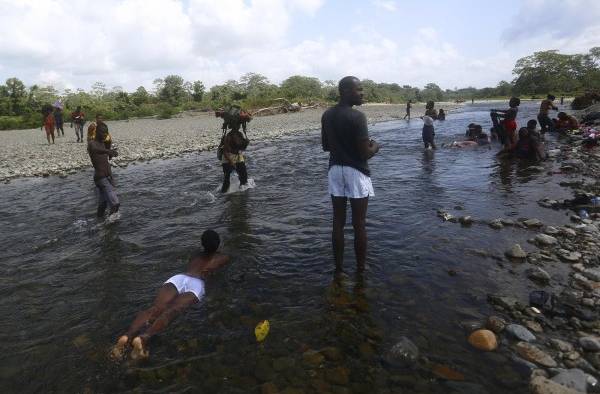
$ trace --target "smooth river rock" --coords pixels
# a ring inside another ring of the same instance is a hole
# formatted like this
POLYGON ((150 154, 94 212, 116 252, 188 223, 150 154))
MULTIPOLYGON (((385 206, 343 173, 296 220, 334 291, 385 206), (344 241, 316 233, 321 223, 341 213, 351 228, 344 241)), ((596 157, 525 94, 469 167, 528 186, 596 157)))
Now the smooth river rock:
POLYGON ((532 362, 545 367, 550 367, 552 368, 557 366, 556 361, 549 355, 537 347, 528 343, 524 342, 520 342, 516 344, 516 349, 519 355, 525 359, 532 362))
POLYGON ((562 385, 546 378, 542 376, 535 376, 530 382, 529 387, 531 394, 582 394, 575 390, 562 385))
POLYGON ((508 250, 505 253, 506 256, 513 259, 524 259, 527 257, 527 253, 523 250, 519 244, 515 244, 508 250))
POLYGON ((484 329, 480 329, 475 331, 469 336, 468 341, 472 346, 480 350, 487 351, 491 351, 495 350, 498 346, 497 340, 495 335, 492 331, 484 329))
POLYGON ((535 341, 536 337, 526 328, 520 325, 514 324, 510 324, 505 327, 505 332, 511 337, 520 341, 529 342, 535 341))

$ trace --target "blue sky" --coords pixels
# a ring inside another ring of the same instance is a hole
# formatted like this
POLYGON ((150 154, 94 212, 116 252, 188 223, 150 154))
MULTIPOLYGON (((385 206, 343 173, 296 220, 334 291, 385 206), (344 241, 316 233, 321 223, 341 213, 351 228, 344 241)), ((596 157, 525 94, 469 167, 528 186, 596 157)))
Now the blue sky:
POLYGON ((235 79, 248 72, 258 72, 276 83, 294 74, 314 76, 322 80, 336 80, 347 74, 380 81, 421 86, 433 81, 444 88, 494 86, 501 80, 511 80, 515 60, 539 50, 556 49, 566 53, 585 52, 591 47, 600 45, 600 0, 506 0, 502 1, 434 0, 427 2, 405 0, 102 0, 0 0, 0 80, 16 75, 27 84, 51 84, 59 88, 88 88, 96 81, 132 90, 141 85, 151 88, 153 79, 174 73, 188 80, 201 80, 208 86, 235 79), (58 21, 57 28, 45 28, 49 21, 58 21))

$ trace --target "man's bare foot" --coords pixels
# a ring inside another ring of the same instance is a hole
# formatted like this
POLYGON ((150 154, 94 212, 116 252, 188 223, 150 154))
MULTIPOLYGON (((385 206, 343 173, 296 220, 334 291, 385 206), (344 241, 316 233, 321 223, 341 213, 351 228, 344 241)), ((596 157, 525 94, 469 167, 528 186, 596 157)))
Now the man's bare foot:
POLYGON ((123 359, 125 351, 125 349, 127 345, 129 340, 128 336, 124 335, 120 337, 119 338, 116 344, 113 348, 111 352, 111 357, 115 360, 119 360, 123 359))
POLYGON ((133 348, 131 352, 130 356, 132 360, 140 360, 145 359, 149 357, 149 353, 147 349, 145 349, 145 341, 139 336, 138 336, 133 339, 132 344, 133 348))

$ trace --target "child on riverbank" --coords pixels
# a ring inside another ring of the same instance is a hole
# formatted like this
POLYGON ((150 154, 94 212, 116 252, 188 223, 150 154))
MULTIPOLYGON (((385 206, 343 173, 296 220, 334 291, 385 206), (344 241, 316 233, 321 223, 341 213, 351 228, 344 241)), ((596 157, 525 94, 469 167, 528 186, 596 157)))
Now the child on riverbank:
POLYGON ((434 133, 433 119, 429 116, 424 116, 423 118, 424 124, 422 132, 422 137, 424 144, 426 150, 431 146, 432 149, 436 149, 434 141, 435 131, 434 133))

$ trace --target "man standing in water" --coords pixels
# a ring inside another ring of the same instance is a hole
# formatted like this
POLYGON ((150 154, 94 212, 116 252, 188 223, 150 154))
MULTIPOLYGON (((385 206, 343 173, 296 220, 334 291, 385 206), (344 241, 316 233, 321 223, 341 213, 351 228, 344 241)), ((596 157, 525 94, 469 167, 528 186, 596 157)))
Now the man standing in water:
POLYGON ((410 99, 406 104, 406 113, 403 119, 407 119, 407 117, 409 121, 410 119, 410 115, 412 104, 411 106, 412 102, 410 99))
POLYGON ((546 99, 541 102, 539 112, 537 118, 541 128, 542 133, 549 131, 554 131, 554 125, 548 114, 549 114, 550 109, 555 110, 559 109, 554 105, 555 95, 548 94, 546 99))
POLYGON ((138 314, 125 334, 120 337, 112 351, 112 357, 118 360, 122 358, 127 346, 132 345, 131 359, 147 358, 149 354, 147 346, 151 337, 163 331, 173 319, 186 309, 200 301, 205 293, 205 279, 212 273, 229 262, 229 256, 217 252, 220 242, 219 234, 212 230, 206 230, 201 237, 201 242, 204 250, 193 255, 188 264, 188 268, 184 274, 177 274, 168 279, 161 287, 152 306, 138 314))
POLYGON ((336 269, 342 269, 344 250, 344 228, 346 220, 346 210, 348 197, 352 210, 352 223, 354 230, 354 246, 358 269, 364 269, 367 249, 366 216, 369 196, 374 196, 369 167, 367 161, 379 151, 379 143, 369 139, 366 117, 361 111, 351 108, 355 105, 361 105, 363 101, 363 89, 359 79, 348 75, 339 81, 340 100, 337 105, 328 109, 322 116, 322 146, 324 151, 330 151, 328 179, 328 189, 332 199, 333 211, 333 221, 332 240, 336 269))
POLYGON ((94 182, 98 191, 98 200, 97 217, 103 217, 108 204, 110 207, 110 214, 117 212, 120 205, 117 194, 114 189, 114 184, 109 159, 118 155, 116 150, 106 148, 104 141, 108 132, 108 128, 105 123, 99 122, 96 127, 95 140, 91 140, 88 144, 88 152, 94 168, 94 182))

